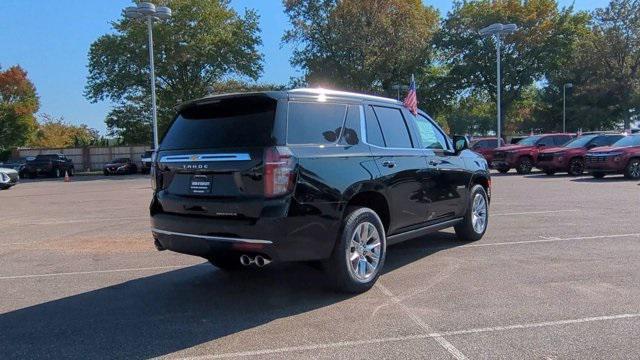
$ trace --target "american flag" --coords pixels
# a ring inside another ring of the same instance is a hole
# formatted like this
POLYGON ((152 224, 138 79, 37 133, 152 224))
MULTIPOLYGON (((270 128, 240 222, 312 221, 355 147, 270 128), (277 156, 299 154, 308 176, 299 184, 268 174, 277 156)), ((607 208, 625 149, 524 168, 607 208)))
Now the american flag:
POLYGON ((418 104, 416 90, 415 79, 413 75, 412 74, 411 82, 410 84, 408 93, 403 103, 405 107, 409 109, 414 115, 417 115, 417 106, 418 104))

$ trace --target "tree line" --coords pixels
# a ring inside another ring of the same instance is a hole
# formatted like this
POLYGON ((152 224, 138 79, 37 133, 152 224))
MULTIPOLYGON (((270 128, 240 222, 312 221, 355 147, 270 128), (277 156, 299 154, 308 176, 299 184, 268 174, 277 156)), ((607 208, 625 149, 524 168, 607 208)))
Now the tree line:
MULTIPOLYGON (((613 0, 605 7, 588 12, 560 6, 555 0, 455 0, 449 13, 442 14, 422 0, 283 0, 283 7, 290 24, 282 37, 282 44, 294 48, 290 62, 304 74, 286 84, 264 84, 256 82, 263 73, 264 56, 260 51, 261 40, 258 13, 250 8, 240 14, 232 9, 228 0, 163 0, 158 3, 172 7, 174 15, 169 21, 154 26, 156 70, 160 134, 172 120, 175 106, 183 101, 215 93, 316 86, 394 97, 404 95, 402 88, 415 75, 420 106, 453 133, 481 135, 495 131, 496 97, 496 52, 494 39, 479 36, 478 30, 495 22, 518 24, 519 31, 503 38, 502 57, 503 96, 502 101, 504 133, 523 133, 562 130, 562 92, 565 84, 572 83, 567 96, 567 127, 568 131, 625 128, 640 112, 640 0, 613 0)), ((113 32, 100 37, 90 46, 85 97, 92 102, 109 101, 115 105, 105 118, 109 136, 127 144, 151 144, 151 117, 146 26, 122 17, 113 22, 113 32)), ((72 126, 59 119, 44 118, 37 123, 38 97, 25 75, 9 91, 0 83, 0 148, 50 142, 43 132, 60 133, 61 126, 72 126), (19 101, 10 91, 20 92, 19 101)), ((100 141, 92 129, 77 129, 90 135, 66 137, 65 145, 72 141, 100 141)), ((20 78, 15 69, 11 67, 5 77, 20 78)))

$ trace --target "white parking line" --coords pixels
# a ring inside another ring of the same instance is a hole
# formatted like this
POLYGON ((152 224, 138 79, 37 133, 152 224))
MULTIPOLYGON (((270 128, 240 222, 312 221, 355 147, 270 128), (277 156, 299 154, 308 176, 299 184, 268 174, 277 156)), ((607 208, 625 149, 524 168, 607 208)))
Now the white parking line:
POLYGON ((287 347, 267 349, 251 351, 187 357, 179 358, 183 360, 194 360, 217 359, 258 356, 324 349, 332 349, 364 345, 417 340, 446 336, 463 335, 492 332, 501 332, 515 330, 558 326, 585 323, 640 318, 640 313, 630 313, 628 314, 623 314, 593 317, 544 322, 519 324, 503 326, 490 327, 462 330, 394 337, 378 338, 362 340, 326 343, 287 347))
POLYGON ((575 237, 563 238, 554 237, 535 240, 529 240, 508 242, 490 243, 484 243, 472 244, 464 245, 457 248, 479 247, 498 246, 539 243, 570 241, 586 240, 603 239, 621 238, 630 237, 640 237, 640 233, 630 233, 628 234, 602 235, 592 236, 575 237))
POLYGON ((571 209, 569 210, 556 210, 540 211, 520 212, 504 213, 500 213, 490 214, 490 216, 505 216, 524 215, 545 214, 559 213, 566 212, 576 212, 580 210, 575 209, 571 209))
MULTIPOLYGON (((400 306, 405 313, 421 328, 427 333, 431 333, 432 329, 428 324, 413 311, 388 289, 382 285, 379 279, 375 286, 395 303, 400 306)), ((465 360, 468 358, 452 344, 445 339, 442 335, 433 332, 434 336, 429 336, 432 338, 455 358, 459 360, 465 360)))
POLYGON ((95 274, 126 272, 148 271, 170 269, 185 268, 187 267, 201 265, 200 263, 196 265, 186 265, 164 266, 153 267, 135 268, 116 269, 108 270, 83 271, 73 272, 48 273, 42 274, 21 275, 13 276, 0 276, 0 280, 23 279, 35 278, 78 275, 95 274))

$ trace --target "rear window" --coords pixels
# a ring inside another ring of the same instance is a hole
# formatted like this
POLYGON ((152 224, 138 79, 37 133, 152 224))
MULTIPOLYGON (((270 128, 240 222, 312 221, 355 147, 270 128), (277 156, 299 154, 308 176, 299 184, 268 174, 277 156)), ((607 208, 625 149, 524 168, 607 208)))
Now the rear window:
POLYGON ((347 106, 339 104, 319 103, 289 102, 287 129, 287 142, 290 144, 326 144, 335 143, 340 136, 345 119, 347 106))
POLYGON ((218 100, 207 103, 193 105, 182 111, 176 118, 164 136, 160 146, 162 150, 199 149, 216 148, 251 147, 271 146, 276 143, 272 136, 277 102, 265 96, 252 96, 218 100))

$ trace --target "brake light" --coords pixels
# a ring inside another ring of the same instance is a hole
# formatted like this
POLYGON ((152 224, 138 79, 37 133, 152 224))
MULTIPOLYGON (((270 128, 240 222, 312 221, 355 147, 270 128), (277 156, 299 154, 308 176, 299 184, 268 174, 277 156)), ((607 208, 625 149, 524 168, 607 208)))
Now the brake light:
POLYGON ((264 159, 264 192, 266 197, 274 197, 286 194, 292 191, 295 178, 295 169, 296 161, 291 150, 287 147, 277 147, 265 148, 264 159))

